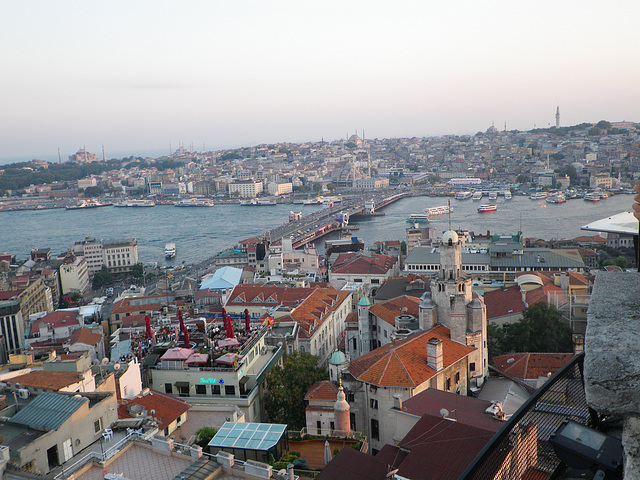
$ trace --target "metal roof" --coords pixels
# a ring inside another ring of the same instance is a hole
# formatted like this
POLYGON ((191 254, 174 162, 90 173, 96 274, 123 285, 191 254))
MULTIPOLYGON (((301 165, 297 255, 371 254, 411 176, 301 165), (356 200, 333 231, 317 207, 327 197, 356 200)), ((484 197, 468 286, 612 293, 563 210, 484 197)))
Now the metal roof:
POLYGON ((512 257, 491 258, 490 263, 491 267, 528 267, 536 269, 545 268, 585 268, 584 262, 579 260, 575 260, 559 254, 549 251, 538 250, 533 253, 527 252, 521 255, 515 255, 512 257))
POLYGON ((36 428, 41 428, 49 430, 56 430, 74 413, 85 403, 89 401, 86 397, 76 396, 70 396, 47 392, 39 394, 32 402, 25 406, 11 418, 10 422, 36 428))
POLYGON ((582 230, 601 232, 614 233, 625 235, 638 235, 638 220, 634 217, 632 212, 624 212, 602 219, 598 220, 581 227, 582 230))
POLYGON ((218 432, 211 440, 208 445, 211 447, 225 448, 237 448, 242 449, 266 451, 275 446, 286 433, 287 425, 279 424, 253 423, 247 423, 225 422, 218 432))

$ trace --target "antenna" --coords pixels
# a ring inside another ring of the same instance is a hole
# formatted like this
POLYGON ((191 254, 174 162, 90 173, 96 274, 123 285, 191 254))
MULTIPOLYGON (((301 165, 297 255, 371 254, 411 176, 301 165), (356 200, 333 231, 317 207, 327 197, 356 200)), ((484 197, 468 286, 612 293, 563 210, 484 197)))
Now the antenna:
POLYGON ((451 203, 449 198, 448 203, 448 214, 449 230, 451 230, 451 203))

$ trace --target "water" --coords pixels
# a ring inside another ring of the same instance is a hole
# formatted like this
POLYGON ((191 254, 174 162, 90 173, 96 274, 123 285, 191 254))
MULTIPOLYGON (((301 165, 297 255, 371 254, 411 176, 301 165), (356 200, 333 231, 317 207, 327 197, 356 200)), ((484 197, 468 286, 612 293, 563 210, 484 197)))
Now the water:
MULTIPOLYGON (((292 209, 307 214, 317 210, 320 206, 282 205, 263 207, 245 207, 235 204, 224 204, 209 208, 178 208, 171 206, 157 206, 153 208, 127 208, 105 207, 96 209, 69 211, 61 209, 49 210, 0 212, 0 252, 6 251, 15 255, 20 259, 26 258, 32 248, 51 248, 52 255, 56 255, 88 236, 99 239, 138 238, 139 260, 146 264, 156 262, 160 265, 196 263, 206 259, 246 238, 252 237, 288 221, 288 214, 292 209), (175 241, 178 254, 171 262, 164 259, 164 244, 175 241)), ((498 212, 479 214, 476 210, 480 202, 450 200, 454 210, 451 216, 452 227, 472 230, 478 233, 516 233, 522 225, 523 236, 549 239, 572 238, 586 233, 579 227, 596 220, 631 209, 634 198, 630 195, 620 195, 595 203, 579 200, 568 200, 565 204, 549 204, 544 201, 532 201, 527 197, 515 197, 511 200, 497 199, 498 212)), ((368 249, 377 240, 404 240, 407 226, 406 219, 411 213, 420 213, 425 208, 446 204, 448 198, 410 197, 399 201, 384 209, 385 215, 357 225, 361 228, 353 233, 364 241, 368 249)), ((449 228, 447 215, 432 219, 431 225, 439 233, 449 228)))

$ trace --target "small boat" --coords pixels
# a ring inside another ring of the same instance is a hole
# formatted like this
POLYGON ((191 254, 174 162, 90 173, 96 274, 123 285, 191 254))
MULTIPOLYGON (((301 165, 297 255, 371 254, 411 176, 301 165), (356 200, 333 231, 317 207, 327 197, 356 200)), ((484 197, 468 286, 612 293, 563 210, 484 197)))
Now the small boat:
POLYGON ((170 259, 174 258, 176 255, 176 247, 175 243, 167 243, 165 246, 164 250, 165 258, 170 259))
POLYGON ((213 200, 193 198, 184 199, 174 203, 174 206, 179 207, 211 207, 215 206, 213 200))
POLYGON ((472 194, 472 200, 477 201, 477 200, 481 200, 483 196, 483 192, 481 191, 477 191, 472 194))
POLYGON ((505 200, 509 200, 512 199, 512 195, 511 191, 506 191, 505 190, 504 195, 505 200))
POLYGON ((323 196, 319 196, 313 199, 308 199, 303 201, 303 205, 319 205, 323 203, 324 197, 323 196))
POLYGON ((596 193, 587 193, 586 195, 585 193, 584 199, 585 201, 596 202, 600 201, 601 199, 600 195, 596 193))
POLYGON ((486 204, 488 205, 483 205, 479 206, 477 210, 479 213, 492 212, 493 212, 497 210, 497 205, 493 204, 486 204))
POLYGON ((454 198, 458 200, 465 200, 470 198, 474 195, 473 194, 472 192, 467 190, 468 191, 463 191, 457 192, 455 193, 454 198))
POLYGON ((88 199, 90 200, 84 200, 80 201, 77 205, 66 206, 65 208, 68 210, 73 210, 90 209, 108 206, 113 205, 110 203, 102 203, 95 200, 88 199))
POLYGON ((567 202, 566 201, 566 197, 562 194, 557 194, 546 197, 546 201, 548 203, 559 204, 567 202))
POLYGON ((113 204, 116 207, 153 207, 156 205, 154 200, 148 199, 133 199, 113 204))
POLYGON ((545 192, 535 192, 537 193, 533 193, 530 197, 531 200, 539 200, 547 198, 548 194, 545 192))
POLYGON ((490 191, 489 194, 489 199, 490 201, 494 201, 497 200, 498 194, 498 192, 496 191, 490 191))
POLYGON ((256 199, 241 201, 240 204, 242 206, 273 206, 277 205, 276 201, 274 200, 259 199, 255 198, 256 199))
POLYGON ((430 216, 434 216, 443 215, 453 211, 453 208, 447 205, 443 205, 445 206, 431 207, 425 208, 424 212, 430 216))
POLYGON ((409 218, 407 219, 407 223, 415 224, 416 223, 428 223, 430 220, 430 216, 427 212, 422 214, 411 214, 409 218))

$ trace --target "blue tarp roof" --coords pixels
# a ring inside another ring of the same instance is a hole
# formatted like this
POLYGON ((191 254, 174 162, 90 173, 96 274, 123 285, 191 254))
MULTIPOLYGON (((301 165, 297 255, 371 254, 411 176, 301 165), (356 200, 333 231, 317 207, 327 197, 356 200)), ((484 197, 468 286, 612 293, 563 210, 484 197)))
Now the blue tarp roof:
POLYGON ((232 288, 239 284, 241 279, 242 270, 234 267, 223 267, 215 271, 213 275, 205 279, 202 283, 200 289, 211 289, 211 290, 232 288))

